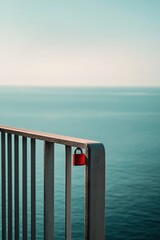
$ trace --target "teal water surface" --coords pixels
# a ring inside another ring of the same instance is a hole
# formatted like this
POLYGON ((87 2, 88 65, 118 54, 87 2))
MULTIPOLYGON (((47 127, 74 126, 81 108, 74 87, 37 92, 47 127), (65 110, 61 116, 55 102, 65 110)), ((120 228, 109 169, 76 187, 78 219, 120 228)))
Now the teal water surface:
MULTIPOLYGON (((149 240, 156 240, 160 239, 160 88, 48 88, 14 88, 0 87, 0 125, 6 125, 78 137, 96 140, 101 142, 105 145, 107 165, 106 172, 106 240, 138 240, 142 239, 149 240)), ((83 240, 84 216, 84 167, 78 168, 72 168, 72 238, 78 240, 83 240)), ((55 180, 55 239, 64 239, 64 184, 65 180, 64 147, 56 145, 55 180)), ((37 223, 37 239, 43 239, 43 144, 38 141, 37 146, 36 172, 37 176, 37 213, 36 217, 37 223)), ((30 238, 30 191, 28 194, 28 235, 30 238)), ((30 189, 30 157, 28 148, 28 192, 30 189)), ((22 227, 22 217, 20 217, 20 227, 22 227)), ((22 186, 20 181, 20 199, 22 186)), ((22 207, 21 198, 20 200, 20 211, 22 207)), ((20 156, 20 170, 22 164, 20 156)), ((22 179, 20 172, 20 180, 22 179)))

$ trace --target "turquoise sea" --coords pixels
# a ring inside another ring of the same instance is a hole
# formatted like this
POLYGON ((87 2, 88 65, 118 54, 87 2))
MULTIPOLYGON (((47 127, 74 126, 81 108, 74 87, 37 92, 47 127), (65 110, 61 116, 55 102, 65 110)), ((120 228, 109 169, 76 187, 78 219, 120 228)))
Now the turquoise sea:
MULTIPOLYGON (((0 125, 6 125, 72 136, 100 141, 105 145, 106 154, 106 240, 160 240, 160 88, 32 88, 0 87, 0 125)), ((84 216, 84 167, 73 167, 72 172, 72 238, 76 240, 83 240, 84 216)), ((59 240, 64 239, 64 179, 65 181, 64 147, 56 145, 55 180, 55 239, 59 240)), ((42 142, 37 141, 37 157, 36 161, 37 187, 37 213, 36 217, 37 223, 37 239, 43 239, 43 146, 42 142)), ((28 236, 30 237, 30 155, 28 148, 28 236)), ((20 196, 21 198, 22 177, 20 172, 20 196)), ((20 170, 21 168, 21 151, 20 149, 20 170)), ((22 217, 20 217, 20 228, 22 225, 22 217)), ((20 211, 22 205, 20 200, 20 211)))

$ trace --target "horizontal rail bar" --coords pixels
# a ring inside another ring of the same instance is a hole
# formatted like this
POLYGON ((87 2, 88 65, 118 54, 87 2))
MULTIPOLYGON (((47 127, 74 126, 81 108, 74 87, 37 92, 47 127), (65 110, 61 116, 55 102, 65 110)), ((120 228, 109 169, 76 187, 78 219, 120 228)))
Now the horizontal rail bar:
POLYGON ((43 140, 47 142, 53 142, 59 144, 71 146, 76 147, 87 148, 87 145, 93 143, 98 143, 95 141, 85 139, 77 138, 66 136, 53 134, 49 134, 47 133, 30 130, 21 129, 12 127, 4 126, 0 126, 0 131, 3 132, 9 133, 22 136, 25 137, 33 138, 34 139, 43 140))

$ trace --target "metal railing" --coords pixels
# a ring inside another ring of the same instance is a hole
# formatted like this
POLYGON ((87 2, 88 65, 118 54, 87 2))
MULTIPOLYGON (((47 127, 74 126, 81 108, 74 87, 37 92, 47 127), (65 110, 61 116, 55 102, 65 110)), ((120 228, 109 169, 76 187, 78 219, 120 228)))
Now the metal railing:
POLYGON ((15 239, 17 240, 20 238, 19 233, 20 229, 19 192, 19 144, 20 136, 22 139, 22 234, 23 240, 27 239, 27 168, 27 139, 30 138, 31 164, 31 240, 36 239, 36 176, 35 172, 36 150, 36 140, 42 140, 44 143, 44 239, 49 240, 54 239, 54 144, 60 144, 65 146, 65 158, 66 162, 65 177, 65 240, 71 240, 71 166, 72 168, 71 159, 72 147, 84 148, 86 157, 85 178, 85 230, 85 240, 105 240, 105 153, 103 144, 93 141, 82 139, 40 132, 9 127, 7 126, 0 126, 1 138, 1 193, 2 197, 1 201, 2 213, 2 239, 5 240, 7 235, 9 240, 15 239), (12 211, 14 211, 14 237, 12 233, 13 221, 12 211), (6 212, 6 196, 8 193, 8 212, 6 212), (14 168, 14 186, 12 182, 12 168, 14 168), (8 229, 6 229, 6 221, 8 221, 8 229), (6 184, 6 177, 8 181, 8 187, 6 184), (12 157, 12 150, 14 154, 12 157), (13 156, 14 162, 12 159, 13 156))

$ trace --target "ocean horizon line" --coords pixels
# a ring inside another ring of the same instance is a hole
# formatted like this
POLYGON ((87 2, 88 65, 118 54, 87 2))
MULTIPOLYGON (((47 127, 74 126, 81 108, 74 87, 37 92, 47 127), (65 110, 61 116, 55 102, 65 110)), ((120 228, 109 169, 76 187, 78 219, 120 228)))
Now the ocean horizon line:
POLYGON ((70 86, 63 85, 65 86, 51 85, 0 85, 0 87, 5 88, 104 88, 109 89, 111 88, 116 89, 116 88, 120 89, 124 89, 128 88, 132 89, 137 88, 141 89, 142 88, 149 89, 149 88, 151 89, 160 88, 160 85, 154 86, 103 86, 105 85, 91 86, 92 85, 84 86, 85 85, 78 86, 74 85, 70 86))

